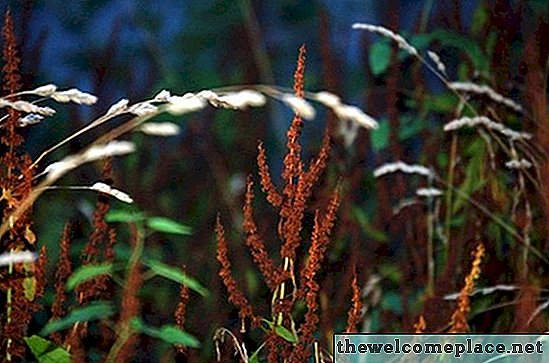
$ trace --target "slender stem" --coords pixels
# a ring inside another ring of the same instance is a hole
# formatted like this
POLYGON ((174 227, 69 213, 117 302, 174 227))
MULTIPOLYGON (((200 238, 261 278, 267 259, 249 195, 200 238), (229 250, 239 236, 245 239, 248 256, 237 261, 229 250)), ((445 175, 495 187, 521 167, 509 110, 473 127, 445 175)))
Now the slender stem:
MULTIPOLYGON (((9 287, 7 291, 6 304, 6 314, 7 318, 6 320, 7 324, 10 324, 12 320, 12 297, 13 291, 12 287, 9 287)), ((11 337, 8 337, 6 344, 6 360, 8 361, 12 361, 10 351, 12 341, 11 337)), ((12 260, 10 256, 10 261, 8 269, 9 276, 13 274, 13 264, 12 260)), ((13 249, 10 249, 10 254, 11 255, 13 253, 13 249)))
MULTIPOLYGON (((280 300, 284 299, 285 293, 285 282, 282 282, 280 286, 279 293, 279 300, 280 300)), ((284 259, 284 272, 287 272, 290 266, 290 260, 287 256, 284 259)), ((278 316, 276 324, 278 325, 282 325, 283 321, 283 315, 281 311, 278 315, 278 316)))
POLYGON ((454 190, 453 185, 456 164, 457 152, 457 137, 456 133, 453 133, 451 142, 450 153, 448 168, 448 174, 446 183, 448 187, 446 194, 446 198, 445 229, 445 240, 443 252, 443 261, 447 261, 449 250, 449 245, 451 240, 450 236, 452 211, 453 196, 452 194, 454 190))
POLYGON ((434 214, 432 209, 433 203, 433 198, 429 196, 428 205, 429 211, 428 209, 426 224, 427 222, 427 248, 428 270, 428 279, 427 283, 426 294, 428 297, 432 297, 434 293, 435 279, 435 268, 434 247, 433 234, 434 214))

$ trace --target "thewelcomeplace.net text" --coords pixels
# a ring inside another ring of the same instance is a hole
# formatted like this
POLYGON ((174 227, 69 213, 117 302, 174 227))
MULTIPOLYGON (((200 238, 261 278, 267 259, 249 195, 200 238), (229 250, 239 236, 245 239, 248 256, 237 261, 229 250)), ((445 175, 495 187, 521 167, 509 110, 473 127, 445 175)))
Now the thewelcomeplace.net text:
POLYGON ((346 362, 349 358, 361 356, 380 359, 394 357, 398 354, 415 358, 440 355, 448 358, 451 357, 460 361, 482 356, 488 357, 503 356, 511 357, 528 356, 532 357, 537 356, 541 358, 547 350, 545 346, 548 338, 539 335, 535 336, 518 335, 510 336, 501 336, 500 340, 496 335, 486 338, 480 336, 468 335, 455 338, 446 336, 433 336, 429 339, 412 335, 391 337, 387 336, 351 335, 335 335, 334 340, 334 354, 336 361, 347 356, 346 362))
POLYGON ((457 359, 464 354, 491 354, 495 353, 504 354, 543 354, 543 344, 540 340, 534 343, 512 343, 510 346, 502 343, 495 344, 489 343, 484 344, 480 343, 473 344, 471 339, 467 339, 467 344, 459 343, 401 343, 400 339, 395 338, 394 343, 351 343, 349 339, 342 341, 338 341, 336 345, 337 353, 342 354, 368 354, 378 354, 382 353, 387 354, 453 354, 457 359))

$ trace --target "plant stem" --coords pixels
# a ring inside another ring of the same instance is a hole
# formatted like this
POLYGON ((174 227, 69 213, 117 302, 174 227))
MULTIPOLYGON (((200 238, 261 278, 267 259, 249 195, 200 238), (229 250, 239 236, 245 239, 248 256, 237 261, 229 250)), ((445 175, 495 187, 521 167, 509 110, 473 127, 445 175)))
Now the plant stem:
POLYGON ((456 133, 453 133, 451 142, 450 153, 448 168, 448 175, 446 183, 447 184, 446 199, 445 227, 445 232, 444 234, 446 239, 444 243, 443 254, 443 261, 446 263, 449 251, 449 246, 451 239, 450 232, 451 228, 450 224, 451 224, 453 196, 452 194, 454 190, 453 185, 455 171, 457 152, 457 137, 456 133))
MULTIPOLYGON (((125 293, 133 294, 135 291, 128 291, 128 287, 133 284, 130 280, 133 278, 131 274, 136 273, 139 266, 144 247, 144 235, 143 226, 139 223, 132 223, 130 226, 133 242, 133 248, 128 262, 127 273, 125 288, 125 293)), ((120 353, 129 340, 135 332, 135 329, 132 325, 132 320, 135 316, 127 316, 120 321, 116 329, 118 333, 117 338, 104 362, 107 363, 116 363, 120 353)), ((123 310, 121 314, 124 314, 123 310)))

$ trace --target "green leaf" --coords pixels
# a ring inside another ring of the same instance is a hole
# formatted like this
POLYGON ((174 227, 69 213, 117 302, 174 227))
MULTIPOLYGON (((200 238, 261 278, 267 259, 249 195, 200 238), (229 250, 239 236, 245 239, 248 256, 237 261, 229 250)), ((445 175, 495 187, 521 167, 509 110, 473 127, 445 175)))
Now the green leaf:
POLYGON ((287 341, 294 344, 297 343, 298 340, 296 336, 286 328, 285 327, 280 325, 276 325, 274 328, 275 333, 287 341))
POLYGON ((165 217, 151 217, 146 219, 146 226, 151 229, 160 232, 176 234, 183 235, 190 235, 192 231, 190 227, 165 217))
POLYGON ((366 212, 361 208, 357 207, 353 207, 351 212, 353 218, 360 226, 365 234, 376 241, 381 242, 386 242, 389 240, 388 236, 384 233, 375 229, 372 225, 369 220, 366 212))
POLYGON ((370 135, 372 147, 377 153, 387 147, 389 143, 390 129, 389 122, 386 120, 380 120, 379 124, 379 128, 374 130, 370 130, 370 135))
POLYGON ((376 42, 372 44, 369 50, 369 62, 370 68, 374 76, 377 76, 381 74, 386 71, 390 63, 392 49, 388 42, 384 39, 376 42))
POLYGON ((190 347, 195 348, 200 348, 200 343, 195 337, 188 333, 183 331, 177 327, 173 325, 163 325, 160 329, 148 326, 144 324, 142 320, 138 318, 134 318, 132 321, 132 327, 141 333, 164 341, 170 344, 179 344, 190 347))
POLYGON ((23 284, 24 294, 27 300, 32 301, 35 299, 36 291, 36 278, 34 277, 27 277, 23 280, 23 284))
POLYGON ((64 348, 58 347, 50 341, 36 335, 32 335, 31 337, 25 337, 24 339, 33 354, 37 359, 39 363, 70 363, 71 359, 70 355, 64 348))
POLYGON ((147 266, 154 272, 159 275, 168 279, 184 285, 197 292, 206 298, 209 294, 209 291, 204 287, 196 280, 190 277, 181 270, 181 269, 170 266, 159 261, 154 260, 150 259, 144 259, 143 263, 147 266))
POLYGON ((474 34, 478 34, 484 29, 485 25, 489 19, 490 18, 490 14, 486 6, 482 5, 479 5, 473 14, 471 25, 471 33, 474 34))
POLYGON ((110 317, 110 316, 114 315, 115 311, 113 305, 109 302, 99 301, 97 302, 93 302, 83 307, 74 309, 66 316, 60 319, 49 321, 39 334, 41 335, 48 335, 53 332, 65 329, 70 327, 74 324, 78 322, 97 320, 110 317))
POLYGON ((265 345, 265 342, 260 345, 260 346, 252 355, 249 359, 249 363, 259 363, 259 354, 261 350, 262 350, 265 345))
POLYGON ((139 212, 128 210, 118 209, 116 210, 110 210, 105 217, 105 222, 117 222, 132 223, 141 221, 147 218, 144 212, 139 212))
POLYGON ((398 131, 398 136, 401 141, 415 136, 421 132, 424 128, 424 122, 420 119, 411 117, 404 114, 400 119, 400 128, 398 131))
POLYGON ((90 280, 102 275, 109 274, 113 273, 113 267, 112 263, 105 263, 101 264, 92 264, 79 267, 68 279, 66 285, 66 289, 69 291, 73 289, 78 285, 82 283, 90 280))
POLYGON ((486 183, 486 180, 483 175, 485 164, 485 160, 486 148, 483 140, 476 140, 466 149, 466 154, 472 155, 465 168, 465 177, 458 189, 461 193, 455 193, 456 197, 452 206, 452 214, 457 213, 468 202, 468 198, 476 192, 484 187, 486 183))
POLYGON ((274 332, 279 336, 289 342, 295 344, 298 340, 296 336, 290 331, 288 329, 281 325, 276 325, 272 322, 265 319, 263 319, 263 322, 267 324, 269 328, 270 329, 274 329, 274 332))

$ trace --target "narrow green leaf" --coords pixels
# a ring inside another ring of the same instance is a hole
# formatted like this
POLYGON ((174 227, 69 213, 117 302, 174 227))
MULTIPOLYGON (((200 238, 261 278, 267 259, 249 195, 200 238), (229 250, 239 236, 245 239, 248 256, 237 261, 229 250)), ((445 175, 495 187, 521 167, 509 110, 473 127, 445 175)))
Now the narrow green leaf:
POLYGON ((71 359, 69 353, 64 349, 55 345, 55 344, 48 340, 43 338, 36 335, 32 335, 31 337, 25 337, 24 339, 33 354, 37 359, 39 363, 70 363, 71 359))
POLYGON ((370 68, 374 76, 378 76, 386 71, 389 65, 392 51, 391 47, 385 39, 382 39, 372 44, 369 50, 369 62, 370 68))
POLYGON ((24 339, 33 354, 37 358, 45 353, 50 350, 55 345, 48 340, 36 335, 32 335, 31 337, 25 337, 24 339))
POLYGON ((370 135, 372 147, 377 153, 385 148, 389 145, 390 128, 388 120, 380 120, 379 124, 379 128, 374 130, 370 130, 370 135))
POLYGON ((181 270, 181 269, 170 266, 159 261, 154 260, 150 259, 144 259, 143 263, 147 266, 154 272, 159 275, 168 279, 184 285, 197 292, 206 298, 209 294, 209 291, 196 280, 190 277, 181 270))
POLYGON ((132 327, 141 333, 164 341, 170 344, 179 344, 190 347, 195 348, 200 348, 200 343, 195 337, 188 333, 181 330, 177 327, 173 325, 163 325, 160 329, 152 327, 145 325, 143 321, 137 317, 132 320, 132 327))
POLYGON ((260 345, 260 346, 252 355, 249 359, 249 363, 259 363, 259 354, 261 350, 262 350, 265 345, 265 342, 260 345))
POLYGON ((298 339, 297 338, 293 333, 283 326, 276 324, 278 325, 272 324, 274 323, 268 320, 264 319, 263 318, 263 322, 267 324, 269 328, 270 329, 274 329, 274 332, 279 336, 287 341, 291 343, 297 343, 298 339))
POLYGON ((190 227, 165 217, 151 217, 146 219, 146 226, 151 229, 159 232, 176 234, 183 235, 190 235, 192 231, 190 227))
POLYGON ((398 134, 399 140, 406 140, 419 134, 425 127, 424 122, 419 118, 415 118, 405 115, 400 118, 400 129, 398 130, 398 134))
POLYGON ((69 291, 73 289, 78 285, 84 282, 88 281, 101 275, 110 274, 113 272, 113 267, 112 263, 105 263, 101 264, 92 264, 79 267, 69 278, 66 284, 66 289, 69 291))
POLYGON ((105 217, 105 222, 123 222, 127 223, 138 222, 146 219, 146 215, 142 212, 138 212, 129 210, 118 209, 116 210, 110 210, 105 217))
POLYGON ((287 341, 294 344, 297 343, 298 340, 296 336, 286 328, 285 327, 280 325, 276 325, 274 328, 275 333, 287 341))
POLYGON ((66 316, 60 319, 49 321, 39 334, 43 336, 48 335, 53 332, 65 329, 70 327, 77 322, 97 320, 110 317, 110 316, 114 315, 115 311, 113 305, 109 302, 97 301, 99 302, 93 302, 83 307, 74 309, 66 316))
POLYGON ((362 208, 356 207, 352 207, 352 216, 355 221, 359 224, 365 234, 369 237, 379 242, 388 242, 389 238, 386 234, 374 228, 372 224, 369 220, 366 212, 362 208))

